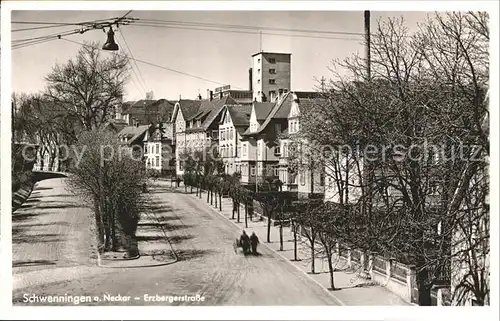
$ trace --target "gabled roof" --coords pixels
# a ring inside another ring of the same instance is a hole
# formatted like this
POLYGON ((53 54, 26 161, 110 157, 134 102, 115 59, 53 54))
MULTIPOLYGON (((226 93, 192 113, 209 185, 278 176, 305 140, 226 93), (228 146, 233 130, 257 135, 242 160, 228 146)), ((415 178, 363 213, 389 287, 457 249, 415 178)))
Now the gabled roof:
POLYGON ((122 113, 126 113, 130 114, 135 113, 142 113, 146 107, 156 102, 156 100, 138 100, 140 101, 132 102, 126 102, 123 104, 122 113))
POLYGON ((229 105, 231 106, 227 106, 227 110, 230 115, 231 118, 234 126, 236 127, 247 126, 249 125, 250 118, 252 110, 252 106, 248 105, 229 105))
POLYGON ((124 136, 127 140, 126 144, 132 144, 139 138, 149 130, 150 126, 151 125, 143 125, 139 126, 130 126, 124 127, 118 134, 118 138, 119 136, 120 140, 124 138, 124 136))
POLYGON ((208 128, 215 120, 222 110, 225 105, 230 104, 236 104, 236 103, 233 98, 229 97, 231 96, 227 96, 220 99, 210 101, 208 100, 203 102, 202 106, 205 110, 209 110, 210 112, 209 113, 203 122, 201 126, 204 130, 208 129, 208 128))
POLYGON ((293 99, 293 95, 289 92, 280 102, 276 103, 272 109, 262 125, 254 132, 251 134, 258 134, 262 132, 267 126, 270 123, 272 119, 287 119, 290 111, 293 99))
POLYGON ((191 119, 198 111, 202 102, 199 100, 188 100, 184 99, 183 101, 182 99, 178 101, 180 108, 180 110, 185 120, 191 119))
POLYGON ((257 120, 262 121, 260 120, 265 120, 273 108, 276 104, 275 102, 254 102, 253 105, 255 112, 257 120))

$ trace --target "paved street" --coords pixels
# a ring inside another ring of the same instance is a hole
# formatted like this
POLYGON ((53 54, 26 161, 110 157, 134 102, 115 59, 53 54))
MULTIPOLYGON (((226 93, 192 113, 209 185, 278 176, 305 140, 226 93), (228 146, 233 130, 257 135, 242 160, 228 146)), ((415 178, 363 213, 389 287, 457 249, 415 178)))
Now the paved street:
POLYGON ((171 304, 242 305, 336 305, 338 301, 285 260, 276 255, 268 249, 261 247, 261 257, 246 257, 233 251, 232 243, 239 234, 237 228, 206 205, 189 195, 171 192, 165 187, 159 187, 152 192, 157 214, 165 221, 173 246, 179 257, 179 262, 168 266, 130 269, 103 269, 92 266, 90 260, 85 259, 90 253, 88 210, 70 204, 71 197, 65 189, 63 179, 43 181, 37 185, 37 194, 33 195, 38 201, 30 199, 27 205, 33 204, 32 208, 20 209, 18 215, 26 215, 13 220, 13 228, 18 230, 14 236, 13 249, 14 271, 16 282, 14 286, 14 302, 22 304, 24 294, 49 295, 85 295, 102 297, 106 293, 113 295, 132 296, 129 302, 94 302, 90 304, 126 304, 130 305, 153 304, 169 304, 164 302, 143 302, 143 295, 203 295, 206 300, 201 303, 175 302, 171 304), (29 261, 46 262, 36 265, 26 266, 29 261), (59 270, 61 274, 47 273, 48 269, 59 270), (33 237, 30 242, 21 242, 29 236, 33 237), (27 279, 36 281, 23 281, 23 274, 27 279), (44 206, 54 204, 50 210, 44 206), (36 276, 43 275, 43 279, 36 276))

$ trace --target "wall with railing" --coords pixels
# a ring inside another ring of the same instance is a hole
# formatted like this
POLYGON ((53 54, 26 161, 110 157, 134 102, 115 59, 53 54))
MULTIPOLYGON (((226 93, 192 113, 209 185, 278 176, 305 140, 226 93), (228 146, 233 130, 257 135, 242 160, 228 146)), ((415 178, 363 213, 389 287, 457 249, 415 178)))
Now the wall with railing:
MULTIPOLYGON (((416 272, 415 267, 400 263, 390 258, 386 258, 375 253, 368 253, 358 250, 353 250, 338 243, 336 250, 338 257, 346 260, 348 267, 355 269, 364 269, 373 282, 385 287, 392 292, 396 294, 406 301, 414 304, 418 304, 418 292, 416 284, 416 272)), ((448 287, 434 287, 431 292, 432 305, 442 306, 446 305, 450 305, 451 299, 448 287)))

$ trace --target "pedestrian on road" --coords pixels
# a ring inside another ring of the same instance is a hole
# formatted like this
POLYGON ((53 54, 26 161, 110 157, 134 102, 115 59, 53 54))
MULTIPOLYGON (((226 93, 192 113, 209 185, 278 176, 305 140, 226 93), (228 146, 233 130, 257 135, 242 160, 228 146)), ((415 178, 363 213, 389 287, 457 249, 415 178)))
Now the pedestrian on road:
POLYGON ((249 252, 250 243, 250 239, 244 230, 240 238, 240 244, 242 248, 245 255, 249 252))
POLYGON ((252 251, 253 255, 257 255, 257 246, 259 242, 259 240, 254 231, 250 237, 250 241, 252 249, 252 251))

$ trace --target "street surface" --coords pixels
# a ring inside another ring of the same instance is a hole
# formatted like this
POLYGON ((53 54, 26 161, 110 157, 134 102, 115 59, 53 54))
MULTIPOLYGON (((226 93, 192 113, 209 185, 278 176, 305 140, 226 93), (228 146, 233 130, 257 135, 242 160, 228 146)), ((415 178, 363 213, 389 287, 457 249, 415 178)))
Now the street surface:
POLYGON ((192 196, 173 192, 163 186, 153 189, 152 194, 156 214, 165 222, 173 246, 180 261, 169 266, 128 269, 99 269, 90 259, 90 235, 88 227, 91 219, 89 210, 75 205, 74 197, 66 190, 63 178, 39 182, 36 187, 39 194, 32 195, 39 200, 26 203, 34 207, 20 209, 13 217, 13 262, 14 283, 13 300, 15 304, 23 304, 24 298, 34 294, 40 296, 97 296, 102 299, 98 302, 84 303, 88 305, 248 305, 336 305, 335 299, 286 261, 264 247, 259 248, 260 256, 245 256, 235 253, 232 245, 239 232, 235 226, 212 210, 206 203, 197 201, 192 196), (206 299, 202 302, 144 302, 144 295, 157 296, 191 296, 200 295, 206 299), (104 301, 105 294, 131 298, 124 301, 104 301))

